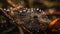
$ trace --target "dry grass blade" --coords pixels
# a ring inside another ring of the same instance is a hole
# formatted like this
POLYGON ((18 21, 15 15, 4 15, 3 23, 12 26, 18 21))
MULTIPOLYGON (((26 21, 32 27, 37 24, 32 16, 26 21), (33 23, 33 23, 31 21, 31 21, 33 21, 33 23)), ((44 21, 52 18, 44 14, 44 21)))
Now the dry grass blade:
POLYGON ((24 34, 24 33, 21 27, 17 27, 19 28, 19 32, 20 34, 24 34))
POLYGON ((1 9, 2 11, 9 19, 13 20, 13 18, 9 15, 2 9, 0 7, 0 11, 1 9))
MULTIPOLYGON (((9 19, 13 20, 13 18, 9 15, 2 9, 0 7, 0 11, 1 9, 2 11, 9 19)), ((20 34, 23 34, 23 32, 22 28, 17 26, 20 32, 20 34)), ((17 24, 17 23, 16 22, 16 24, 17 24)))
POLYGON ((12 2, 10 1, 12 0, 7 0, 7 1, 12 7, 16 7, 16 5, 12 2))
POLYGON ((32 32, 27 29, 23 26, 22 27, 22 28, 31 34, 34 34, 32 32))
POLYGON ((19 9, 24 7, 22 6, 24 5, 18 5, 20 6, 15 5, 11 0, 7 0, 8 3, 13 7, 15 7, 11 10, 14 11, 19 9))

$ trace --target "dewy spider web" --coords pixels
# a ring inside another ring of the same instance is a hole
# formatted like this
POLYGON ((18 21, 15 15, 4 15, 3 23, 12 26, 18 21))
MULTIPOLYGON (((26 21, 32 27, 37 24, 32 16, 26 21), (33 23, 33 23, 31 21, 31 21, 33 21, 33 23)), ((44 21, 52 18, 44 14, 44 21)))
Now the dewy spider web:
MULTIPOLYGON (((17 22, 19 26, 20 25, 24 25, 27 29, 31 30, 35 30, 35 31, 39 32, 39 29, 43 30, 47 30, 46 29, 50 21, 48 18, 48 17, 45 12, 40 9, 41 10, 31 9, 21 9, 19 10, 15 11, 14 10, 13 15, 10 10, 8 11, 6 11, 12 18, 13 16, 13 20, 17 20, 19 21, 17 22)), ((6 30, 6 32, 8 31, 10 30, 6 30)), ((12 23, 13 22, 15 21, 12 21, 12 23)), ((13 29, 12 27, 11 30, 13 29)))
POLYGON ((14 14, 15 15, 11 15, 11 12, 10 15, 15 19, 13 20, 17 20, 18 18, 18 22, 19 24, 23 24, 25 26, 29 29, 35 29, 33 30, 40 29, 45 30, 45 27, 46 29, 50 21, 48 17, 45 12, 38 8, 36 9, 30 8, 32 9, 21 9, 13 12, 14 14))

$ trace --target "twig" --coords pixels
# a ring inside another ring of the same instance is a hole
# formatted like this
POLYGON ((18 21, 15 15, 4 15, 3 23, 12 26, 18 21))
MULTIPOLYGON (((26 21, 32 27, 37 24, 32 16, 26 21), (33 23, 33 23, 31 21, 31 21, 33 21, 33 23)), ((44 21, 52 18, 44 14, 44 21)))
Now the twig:
POLYGON ((12 11, 18 10, 24 7, 20 5, 21 6, 18 6, 12 9, 12 11))
POLYGON ((57 24, 56 23, 60 18, 57 18, 55 19, 51 22, 50 22, 48 26, 49 28, 53 26, 55 25, 53 24, 57 24))
POLYGON ((23 26, 22 27, 22 28, 31 34, 34 34, 31 32, 23 26))
MULTIPOLYGON (((9 19, 13 20, 13 18, 9 15, 2 9, 0 7, 0 11, 1 9, 2 11, 9 19)), ((23 32, 22 28, 17 26, 19 28, 20 34, 23 34, 23 32)), ((16 24, 18 23, 13 23, 16 24)))
POLYGON ((12 2, 10 1, 12 0, 7 0, 7 1, 12 7, 16 7, 16 5, 12 2))
POLYGON ((9 19, 13 20, 13 18, 9 15, 1 8, 0 7, 0 11, 1 9, 2 11, 9 19))
POLYGON ((13 11, 17 10, 24 7, 22 6, 24 5, 18 5, 20 6, 15 5, 11 0, 7 0, 7 1, 10 5, 14 7, 12 10, 13 11))
POLYGON ((24 34, 22 28, 21 27, 17 27, 19 28, 19 32, 20 34, 24 34))

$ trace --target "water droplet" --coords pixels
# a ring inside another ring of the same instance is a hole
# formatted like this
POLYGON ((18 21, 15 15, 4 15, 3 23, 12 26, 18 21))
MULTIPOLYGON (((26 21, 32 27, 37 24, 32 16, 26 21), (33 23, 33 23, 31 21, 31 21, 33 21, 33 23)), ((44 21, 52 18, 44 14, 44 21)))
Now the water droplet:
POLYGON ((36 9, 39 10, 39 8, 36 9))
POLYGON ((3 9, 6 10, 6 8, 3 9))
POLYGON ((41 12, 41 9, 38 11, 41 12))
POLYGON ((26 12, 26 10, 23 10, 23 12, 26 12))
POLYGON ((18 11, 21 13, 22 13, 22 11, 18 11))
POLYGON ((10 11, 8 8, 6 11, 10 11))

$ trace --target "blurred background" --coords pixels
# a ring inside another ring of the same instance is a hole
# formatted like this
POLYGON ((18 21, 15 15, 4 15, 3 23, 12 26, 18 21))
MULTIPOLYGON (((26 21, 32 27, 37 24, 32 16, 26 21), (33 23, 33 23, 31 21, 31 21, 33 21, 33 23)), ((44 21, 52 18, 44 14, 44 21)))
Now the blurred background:
MULTIPOLYGON (((54 9, 59 10, 60 4, 60 0, 11 0, 14 4, 19 5, 24 5, 25 7, 32 8, 38 8, 36 7, 43 9, 52 8, 56 8, 54 9)), ((10 6, 7 1, 8 0, 0 0, 0 7, 4 8, 8 8, 10 6)))

